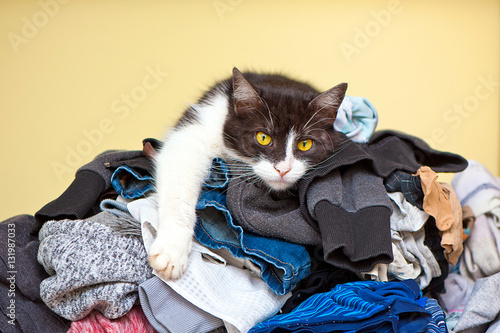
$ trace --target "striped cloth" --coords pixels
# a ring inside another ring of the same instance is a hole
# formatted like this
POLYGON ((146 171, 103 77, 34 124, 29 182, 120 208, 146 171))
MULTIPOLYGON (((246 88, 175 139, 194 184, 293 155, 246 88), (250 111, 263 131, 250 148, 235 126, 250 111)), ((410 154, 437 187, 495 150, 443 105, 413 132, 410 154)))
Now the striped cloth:
POLYGON ((448 331, 445 319, 445 314, 443 310, 435 299, 428 298, 426 303, 425 308, 431 315, 431 319, 427 326, 426 333, 447 333, 448 331))
POLYGON ((382 282, 372 281, 360 281, 338 285, 329 292, 313 295, 288 314, 277 315, 253 327, 249 332, 255 333, 268 332, 406 332, 410 333, 426 332, 428 324, 431 319, 431 315, 425 308, 427 298, 422 298, 418 285, 413 279, 403 281, 382 282))

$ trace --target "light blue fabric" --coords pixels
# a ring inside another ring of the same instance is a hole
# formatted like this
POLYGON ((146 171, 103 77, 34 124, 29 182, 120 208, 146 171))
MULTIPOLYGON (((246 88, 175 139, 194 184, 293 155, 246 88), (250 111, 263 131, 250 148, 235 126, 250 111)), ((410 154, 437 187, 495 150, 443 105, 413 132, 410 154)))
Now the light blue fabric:
POLYGON ((336 119, 334 125, 334 129, 343 133, 354 142, 365 143, 369 140, 376 128, 378 123, 378 115, 376 110, 372 103, 365 98, 361 97, 345 96, 345 97, 338 110, 336 119))
POLYGON ((282 240, 256 235, 244 230, 239 226, 235 225, 226 203, 226 193, 229 180, 229 170, 227 164, 222 159, 214 159, 209 179, 206 182, 196 207, 198 219, 195 228, 195 238, 204 246, 214 249, 225 248, 235 257, 248 259, 261 268, 261 277, 271 289, 278 295, 286 295, 301 280, 310 274, 311 261, 305 246, 291 243, 282 240))
POLYGON ((107 211, 113 214, 118 217, 128 218, 132 218, 129 212, 127 207, 127 203, 121 202, 111 199, 105 199, 101 201, 100 205, 100 209, 103 211, 107 211))

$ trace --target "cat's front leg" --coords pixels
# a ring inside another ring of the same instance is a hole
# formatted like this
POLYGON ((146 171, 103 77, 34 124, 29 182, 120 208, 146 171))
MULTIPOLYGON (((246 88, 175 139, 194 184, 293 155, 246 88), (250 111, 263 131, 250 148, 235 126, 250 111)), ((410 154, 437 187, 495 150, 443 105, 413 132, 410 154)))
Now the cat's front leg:
POLYGON ((160 224, 158 229, 156 238, 149 250, 149 261, 152 267, 160 277, 166 280, 177 279, 182 276, 187 267, 189 254, 191 250, 192 244, 193 230, 196 219, 194 207, 186 202, 182 203, 178 202, 177 209, 172 209, 172 205, 159 204, 159 218, 160 224), (182 210, 183 214, 179 214, 182 210))
POLYGON ((216 156, 221 145, 220 140, 221 135, 215 135, 211 132, 207 132, 203 124, 197 124, 174 131, 165 142, 163 148, 156 157, 156 193, 158 205, 159 221, 157 236, 149 250, 149 260, 152 267, 160 277, 167 280, 179 278, 187 268, 189 255, 192 245, 192 241, 196 219, 196 206, 205 178, 208 174, 212 159, 216 156))

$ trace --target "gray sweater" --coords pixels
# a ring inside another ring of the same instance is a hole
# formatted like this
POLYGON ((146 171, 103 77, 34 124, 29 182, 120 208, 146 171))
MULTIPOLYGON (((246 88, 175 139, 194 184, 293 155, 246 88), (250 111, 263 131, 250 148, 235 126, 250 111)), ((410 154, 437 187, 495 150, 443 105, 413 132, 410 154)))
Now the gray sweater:
POLYGON ((433 150, 424 141, 409 135, 392 131, 381 131, 374 134, 368 144, 358 144, 346 139, 333 156, 298 182, 298 190, 284 194, 277 194, 250 182, 234 182, 230 184, 227 194, 227 206, 237 223, 247 230, 261 235, 283 239, 294 243, 319 245, 323 247, 325 261, 335 266, 348 269, 355 272, 370 271, 377 263, 389 263, 393 261, 390 228, 390 219, 392 207, 383 183, 385 177, 397 170, 415 173, 421 165, 427 165, 437 172, 461 172, 467 165, 467 161, 459 155, 433 150))

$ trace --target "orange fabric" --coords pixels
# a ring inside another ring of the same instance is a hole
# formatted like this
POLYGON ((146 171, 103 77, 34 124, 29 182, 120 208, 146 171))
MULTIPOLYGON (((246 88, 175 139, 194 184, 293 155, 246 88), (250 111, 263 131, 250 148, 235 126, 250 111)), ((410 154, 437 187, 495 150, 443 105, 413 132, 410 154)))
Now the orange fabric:
POLYGON ((444 192, 448 195, 454 219, 454 222, 448 230, 444 231, 442 235, 441 246, 445 249, 444 253, 446 258, 450 264, 455 265, 463 251, 463 233, 462 208, 459 200, 451 185, 443 183, 441 185, 444 192))
POLYGON ((441 245, 444 249, 444 253, 447 260, 450 264, 455 265, 459 257, 463 251, 463 237, 462 208, 460 202, 454 190, 449 184, 439 183, 437 180, 438 176, 433 170, 426 166, 422 166, 415 174, 420 177, 423 191, 424 193, 423 208, 425 212, 434 217, 437 227, 441 232, 441 245))
POLYGON ((438 229, 442 231, 448 230, 452 226, 454 219, 452 209, 448 199, 439 182, 437 182, 438 175, 430 168, 426 166, 423 166, 417 171, 416 175, 420 177, 423 191, 424 193, 423 207, 424 211, 435 218, 438 229))

